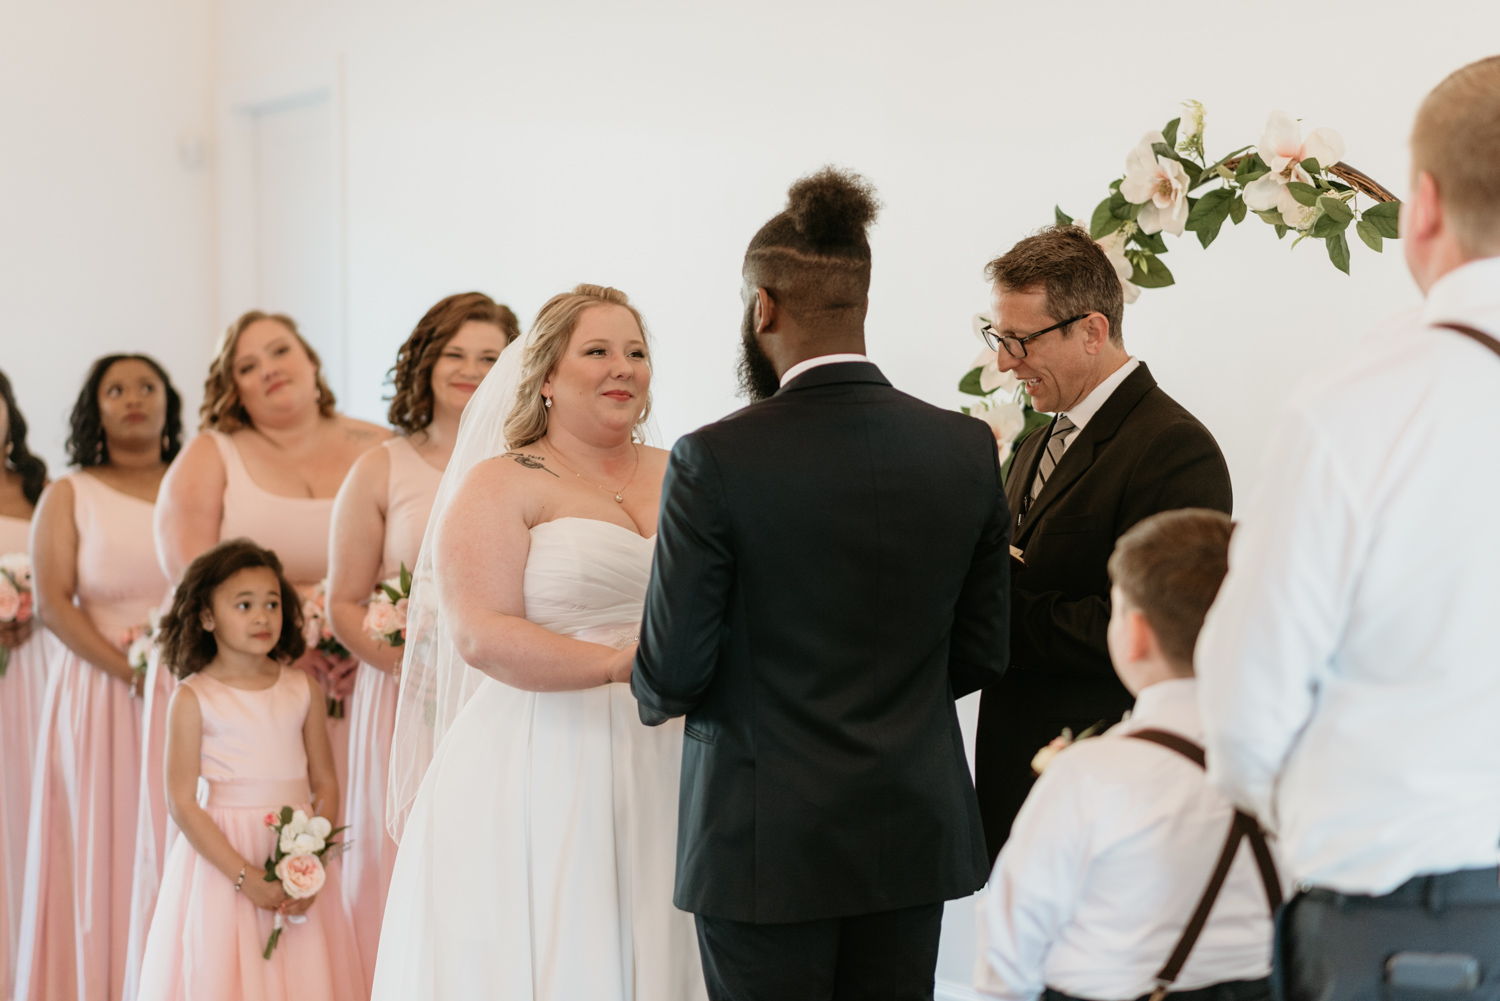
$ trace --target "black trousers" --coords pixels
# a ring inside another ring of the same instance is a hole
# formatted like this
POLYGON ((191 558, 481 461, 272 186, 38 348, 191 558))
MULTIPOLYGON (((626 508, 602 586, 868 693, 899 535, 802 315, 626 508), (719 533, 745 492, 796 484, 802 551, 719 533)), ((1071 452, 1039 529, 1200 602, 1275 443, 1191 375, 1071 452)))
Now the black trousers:
POLYGON ((1500 997, 1500 870, 1484 868, 1414 878, 1388 894, 1378 896, 1350 895, 1316 888, 1299 893, 1283 909, 1279 918, 1273 980, 1280 979, 1280 996, 1289 1001, 1344 1001, 1467 998, 1478 1001, 1500 997), (1483 977, 1477 990, 1456 992, 1406 989, 1387 982, 1386 966, 1391 957, 1402 952, 1460 954, 1475 957, 1483 977))
POLYGON ((696 922, 706 984, 712 1001, 932 1001, 943 905, 936 903, 885 912, 788 924, 755 924, 699 915, 696 922))

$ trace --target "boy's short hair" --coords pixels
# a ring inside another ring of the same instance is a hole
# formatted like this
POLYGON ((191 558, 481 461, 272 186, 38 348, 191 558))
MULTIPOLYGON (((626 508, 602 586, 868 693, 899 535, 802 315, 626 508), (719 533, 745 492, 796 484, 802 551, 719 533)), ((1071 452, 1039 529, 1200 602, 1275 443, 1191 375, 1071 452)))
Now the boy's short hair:
POLYGON ((1194 648, 1206 615, 1228 571, 1227 555, 1232 526, 1229 516, 1215 510, 1191 508, 1163 512, 1144 519, 1120 537, 1107 565, 1111 583, 1122 591, 1127 600, 1142 611, 1151 626, 1166 657, 1191 669, 1194 648))

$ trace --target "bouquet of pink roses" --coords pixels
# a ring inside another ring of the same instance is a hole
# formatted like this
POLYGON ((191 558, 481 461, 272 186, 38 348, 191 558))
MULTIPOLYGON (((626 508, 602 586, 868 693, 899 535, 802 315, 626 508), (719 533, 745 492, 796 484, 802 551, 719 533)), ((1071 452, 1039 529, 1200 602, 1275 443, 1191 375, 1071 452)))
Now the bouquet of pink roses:
MULTIPOLYGON (((0 625, 17 626, 29 622, 34 614, 31 561, 26 553, 17 552, 0 556, 0 625)), ((4 676, 9 664, 11 648, 0 642, 0 677, 4 676)))
POLYGON ((327 695, 327 710, 330 718, 343 718, 345 714, 344 700, 351 692, 357 664, 351 653, 335 636, 327 612, 327 580, 325 579, 303 594, 304 638, 309 648, 318 650, 337 666, 346 668, 335 673, 320 669, 316 674, 327 695))
POLYGON ((398 577, 379 583, 369 600, 363 626, 366 633, 370 638, 393 647, 404 647, 407 622, 407 610, 411 587, 411 574, 402 562, 398 577))
MULTIPOLYGON (((320 816, 310 817, 303 811, 284 805, 279 812, 266 814, 265 825, 277 833, 277 842, 265 864, 267 882, 280 881, 284 892, 292 899, 310 898, 322 889, 326 879, 325 862, 330 861, 347 847, 347 843, 330 840, 346 827, 333 828, 328 820, 320 816)), ((305 922, 305 916, 284 916, 278 911, 262 958, 269 960, 286 922, 298 924, 305 922)))

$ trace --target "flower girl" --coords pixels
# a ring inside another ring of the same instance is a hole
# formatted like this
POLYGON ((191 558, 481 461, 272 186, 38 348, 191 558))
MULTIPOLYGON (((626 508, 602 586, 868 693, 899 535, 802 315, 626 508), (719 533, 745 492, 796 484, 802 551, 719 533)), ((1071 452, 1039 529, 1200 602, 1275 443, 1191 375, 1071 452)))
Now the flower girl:
POLYGON ((321 690, 304 672, 286 666, 303 652, 300 603, 275 554, 240 538, 222 543, 192 561, 161 625, 161 658, 181 680, 168 709, 165 778, 169 810, 182 832, 166 862, 161 891, 146 941, 139 1001, 213 998, 222 1001, 360 1001, 367 996, 351 928, 341 903, 336 865, 325 872, 306 855, 294 856, 304 864, 268 874, 263 864, 276 852, 283 806, 326 820, 312 823, 321 840, 336 823, 339 797, 321 690), (285 925, 273 949, 266 955, 271 933, 285 925))

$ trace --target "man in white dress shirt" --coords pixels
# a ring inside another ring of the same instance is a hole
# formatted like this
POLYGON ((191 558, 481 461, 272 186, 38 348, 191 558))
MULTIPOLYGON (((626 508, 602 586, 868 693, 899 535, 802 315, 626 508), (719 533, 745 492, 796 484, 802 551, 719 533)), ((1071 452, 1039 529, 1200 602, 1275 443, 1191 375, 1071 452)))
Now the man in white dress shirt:
POLYGON ((1111 1001, 1138 998, 1171 983, 1172 997, 1208 1001, 1249 1001, 1268 997, 1273 907, 1283 891, 1271 865, 1263 872, 1239 833, 1226 849, 1232 822, 1254 826, 1206 779, 1197 742, 1202 739, 1192 661, 1193 644, 1225 572, 1231 522, 1221 512, 1191 509, 1155 514, 1122 536, 1109 563, 1112 591, 1108 643, 1117 674, 1136 700, 1131 717, 1099 738, 1077 742, 1053 759, 1025 801, 980 906, 980 942, 976 984, 982 992, 1013 1001, 1084 999, 1111 1001), (1228 866, 1227 876, 1192 941, 1185 934, 1220 863, 1228 866), (1173 969, 1168 960, 1185 953, 1173 969))
POLYGON ((1279 835, 1281 854, 1303 891, 1288 904, 1277 962, 1288 999, 1370 998, 1426 989, 1425 997, 1465 996, 1500 977, 1500 531, 1500 346, 1484 341, 1500 332, 1500 56, 1466 66, 1436 87, 1419 110, 1412 136, 1413 191, 1401 214, 1406 260, 1427 302, 1372 338, 1336 371, 1297 392, 1281 418, 1260 487, 1235 536, 1228 577, 1201 636, 1197 657, 1211 778, 1279 835))

